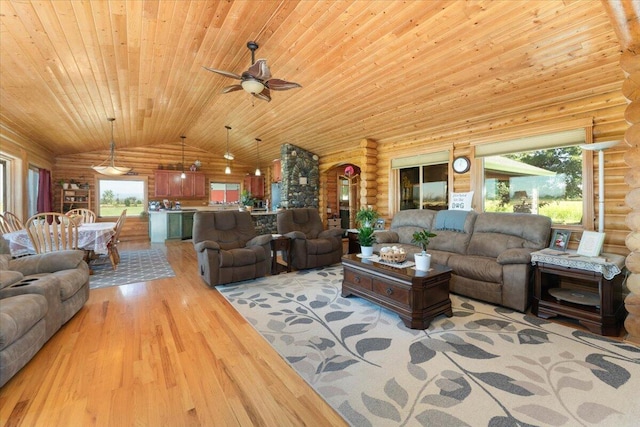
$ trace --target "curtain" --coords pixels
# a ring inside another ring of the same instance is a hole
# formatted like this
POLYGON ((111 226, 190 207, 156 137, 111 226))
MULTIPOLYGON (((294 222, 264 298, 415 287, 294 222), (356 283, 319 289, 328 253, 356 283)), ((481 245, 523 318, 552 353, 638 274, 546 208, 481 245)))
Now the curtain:
POLYGON ((51 186, 51 172, 48 170, 40 168, 39 171, 38 194, 37 199, 37 212, 40 213, 48 212, 52 212, 53 202, 53 196, 51 186))

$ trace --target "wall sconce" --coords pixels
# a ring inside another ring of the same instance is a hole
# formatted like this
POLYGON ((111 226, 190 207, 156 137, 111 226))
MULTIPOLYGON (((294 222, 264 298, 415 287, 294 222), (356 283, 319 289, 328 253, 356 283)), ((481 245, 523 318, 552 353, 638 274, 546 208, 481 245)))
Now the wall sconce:
POLYGON ((307 177, 299 177, 299 184, 302 185, 307 185, 308 181, 307 177))

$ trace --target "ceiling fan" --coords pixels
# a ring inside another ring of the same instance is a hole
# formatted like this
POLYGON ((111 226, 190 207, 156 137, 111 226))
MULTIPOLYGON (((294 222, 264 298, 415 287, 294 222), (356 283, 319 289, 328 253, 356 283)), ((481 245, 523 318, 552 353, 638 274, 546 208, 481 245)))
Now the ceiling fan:
POLYGON ((255 52, 259 46, 256 42, 250 40, 247 44, 248 49, 251 50, 251 65, 248 70, 239 75, 235 73, 202 66, 207 70, 220 74, 224 76, 236 79, 242 83, 229 86, 222 89, 221 93, 227 93, 243 89, 247 92, 258 98, 269 102, 271 99, 270 90, 287 90, 302 87, 300 84, 279 79, 272 78, 265 59, 260 59, 255 62, 255 52))

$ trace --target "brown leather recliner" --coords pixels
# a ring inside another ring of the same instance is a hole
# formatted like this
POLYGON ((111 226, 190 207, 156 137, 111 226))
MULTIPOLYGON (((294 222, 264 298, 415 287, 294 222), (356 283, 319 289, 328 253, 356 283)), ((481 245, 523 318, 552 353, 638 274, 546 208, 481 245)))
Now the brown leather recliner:
POLYGON ((202 278, 209 286, 213 286, 263 277, 268 273, 271 265, 271 251, 270 242, 273 237, 269 234, 257 236, 254 225, 249 212, 232 211, 204 211, 194 213, 193 236, 193 243, 197 254, 199 271, 202 278))
POLYGON ((279 233, 291 239, 291 249, 289 257, 292 266, 296 269, 304 269, 313 268, 339 263, 343 254, 342 237, 344 230, 339 228, 324 230, 317 208, 296 208, 283 210, 277 213, 277 229, 279 233))

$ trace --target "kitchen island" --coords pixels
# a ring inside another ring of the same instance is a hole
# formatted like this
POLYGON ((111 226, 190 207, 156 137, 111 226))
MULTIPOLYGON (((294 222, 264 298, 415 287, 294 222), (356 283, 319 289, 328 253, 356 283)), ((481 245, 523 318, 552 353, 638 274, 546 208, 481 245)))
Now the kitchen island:
MULTIPOLYGON (((193 218, 196 211, 212 211, 237 209, 239 208, 227 205, 214 206, 192 207, 175 210, 162 210, 149 212, 149 235, 152 243, 162 243, 168 240, 183 240, 192 238, 193 218)), ((256 211, 251 213, 252 218, 258 235, 263 234, 277 234, 276 212, 268 211, 256 211)))

